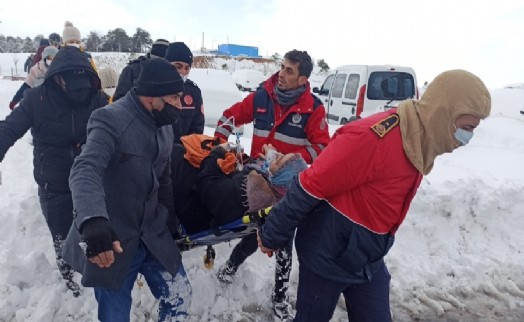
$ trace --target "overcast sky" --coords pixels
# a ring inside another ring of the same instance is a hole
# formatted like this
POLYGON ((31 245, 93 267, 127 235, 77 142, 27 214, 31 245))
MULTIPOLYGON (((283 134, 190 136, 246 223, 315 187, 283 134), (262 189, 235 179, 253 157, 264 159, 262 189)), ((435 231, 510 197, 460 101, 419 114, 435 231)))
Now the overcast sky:
POLYGON ((224 43, 258 46, 261 55, 282 54, 292 49, 307 50, 314 59, 324 58, 331 68, 346 64, 390 64, 412 66, 417 73, 419 84, 431 80, 442 71, 457 68, 469 70, 482 78, 488 87, 495 88, 511 83, 524 83, 524 0, 484 0, 479 2, 466 0, 357 0, 324 0, 312 2, 303 0, 245 0, 241 1, 223 0, 166 1, 124 0, 92 0, 85 2, 66 0, 41 1, 31 0, 2 0, 0 4, 0 34, 25 37, 54 32, 61 34, 65 20, 71 20, 84 36, 93 30, 105 35, 109 29, 124 28, 131 37, 139 26, 148 31, 153 39, 161 38, 185 42, 194 50, 201 48, 203 32, 205 47, 209 48, 224 43))

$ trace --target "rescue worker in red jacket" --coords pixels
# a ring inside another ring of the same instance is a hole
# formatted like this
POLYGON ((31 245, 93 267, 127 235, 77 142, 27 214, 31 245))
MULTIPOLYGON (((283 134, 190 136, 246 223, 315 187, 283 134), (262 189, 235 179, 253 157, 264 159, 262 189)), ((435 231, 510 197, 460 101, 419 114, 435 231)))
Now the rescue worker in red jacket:
MULTIPOLYGON (((329 135, 325 109, 320 100, 311 93, 310 86, 308 79, 311 74, 313 67, 312 59, 306 51, 293 50, 285 54, 280 71, 271 76, 258 90, 248 96, 242 101, 225 110, 216 128, 215 136, 227 140, 233 129, 231 125, 239 126, 253 122, 253 136, 251 148, 251 158, 257 158, 269 148, 273 148, 282 154, 295 153, 300 153, 305 161, 310 164, 316 159, 326 146, 329 140, 329 135)), ((276 252, 276 263, 275 286, 272 298, 274 312, 283 321, 287 321, 293 318, 286 293, 288 288, 292 259, 292 240, 290 239, 287 245, 276 252)), ((233 251, 227 262, 219 271, 218 277, 222 282, 230 283, 240 264, 257 249, 256 235, 254 234, 243 238, 233 251)))
POLYGON ((428 87, 420 101, 412 100, 403 101, 398 108, 350 123, 338 129, 325 151, 310 167, 297 176, 282 201, 273 208, 259 234, 259 246, 263 252, 285 246, 296 230, 296 248, 300 265, 295 322, 313 321, 317 322, 330 321, 340 295, 344 295, 349 321, 391 321, 389 302, 389 275, 383 259, 393 244, 395 233, 403 221, 423 177, 431 171, 436 157, 468 143, 480 121, 489 115, 491 107, 490 94, 483 82, 476 76, 464 70, 452 70, 440 74, 428 87))
POLYGON ((312 71, 313 66, 311 58, 306 51, 293 50, 285 54, 280 71, 271 76, 258 90, 250 94, 242 101, 235 104, 225 111, 219 121, 214 135, 227 140, 232 133, 233 129, 230 122, 234 122, 235 127, 253 122, 253 136, 251 148, 251 158, 257 158, 262 153, 264 144, 272 144, 277 151, 285 154, 294 152, 300 153, 306 162, 310 164, 318 156, 328 143, 329 139, 328 127, 326 121, 326 111, 320 100, 311 93, 310 85, 308 79, 312 71))

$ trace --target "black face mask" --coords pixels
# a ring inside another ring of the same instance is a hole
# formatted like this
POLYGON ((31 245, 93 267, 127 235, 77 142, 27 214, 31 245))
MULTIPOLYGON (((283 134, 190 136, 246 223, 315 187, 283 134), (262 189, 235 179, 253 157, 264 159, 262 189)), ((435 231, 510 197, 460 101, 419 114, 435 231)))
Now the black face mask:
POLYGON ((91 88, 79 88, 81 89, 71 90, 67 90, 66 88, 65 94, 68 100, 74 103, 82 103, 86 102, 89 98, 91 93, 91 88))
POLYGON ((161 127, 166 125, 170 125, 176 123, 180 114, 180 111, 174 106, 170 104, 166 103, 165 102, 164 107, 161 111, 160 111, 153 109, 152 112, 157 127, 161 127))

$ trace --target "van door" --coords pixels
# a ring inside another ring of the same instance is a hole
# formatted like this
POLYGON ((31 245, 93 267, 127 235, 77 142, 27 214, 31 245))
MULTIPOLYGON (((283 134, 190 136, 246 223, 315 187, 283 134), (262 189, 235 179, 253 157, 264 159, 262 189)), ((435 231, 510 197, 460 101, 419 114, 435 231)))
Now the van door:
POLYGON ((357 94, 358 94, 361 75, 357 73, 350 73, 347 79, 345 86, 343 99, 341 101, 340 124, 344 124, 348 122, 356 119, 357 94))
POLYGON ((334 80, 332 88, 329 94, 327 105, 326 107, 327 111, 327 118, 329 123, 336 124, 340 124, 342 109, 342 100, 346 82, 348 76, 347 72, 338 72, 334 76, 334 80))
POLYGON ((334 74, 330 74, 325 80, 318 92, 317 93, 316 88, 313 90, 319 97, 323 104, 326 108, 329 101, 329 93, 330 93, 334 78, 334 74))
POLYGON ((416 97, 416 80, 413 74, 409 72, 390 70, 371 72, 368 77, 367 92, 362 116, 366 116, 395 107, 402 101, 407 99, 416 97))

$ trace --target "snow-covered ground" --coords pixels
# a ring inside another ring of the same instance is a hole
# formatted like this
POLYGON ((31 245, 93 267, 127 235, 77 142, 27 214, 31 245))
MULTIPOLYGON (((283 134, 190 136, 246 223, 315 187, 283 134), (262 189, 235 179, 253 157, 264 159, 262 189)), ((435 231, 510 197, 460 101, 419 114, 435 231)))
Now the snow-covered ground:
MULTIPOLYGON (((524 88, 514 85, 509 88, 492 90, 493 103, 492 116, 481 123, 469 145, 437 159, 434 169, 424 180, 405 221, 397 233, 397 240, 386 260, 392 274, 391 291, 391 305, 394 321, 524 321, 524 315, 524 176, 524 116, 518 112, 524 107, 524 88)), ((0 187, 0 312, 0 321, 96 321, 96 302, 91 289, 85 289, 82 296, 75 299, 60 280, 48 231, 40 209, 32 173, 32 148, 28 134, 12 147, 1 164, 2 180, 0 187)), ((203 248, 184 253, 183 261, 193 288, 193 296, 190 321, 271 321, 270 296, 273 284, 274 260, 259 252, 250 257, 239 270, 236 281, 230 286, 221 286, 215 277, 218 267, 225 262, 236 242, 216 246, 216 266, 208 271, 202 264, 203 248)), ((132 321, 156 321, 156 303, 146 286, 133 289, 132 321)), ((9 113, 8 104, 22 81, 0 80, 0 120, 9 113)), ((295 257, 291 280, 290 299, 295 302, 299 267, 295 257)), ((331 321, 347 321, 342 300, 331 321)), ((252 126, 246 126, 241 141, 249 151, 252 126)), ((214 129, 209 127, 204 131, 211 135, 214 129)), ((330 133, 338 127, 330 125, 330 133)), ((204 97, 207 105, 213 104, 204 97)))

